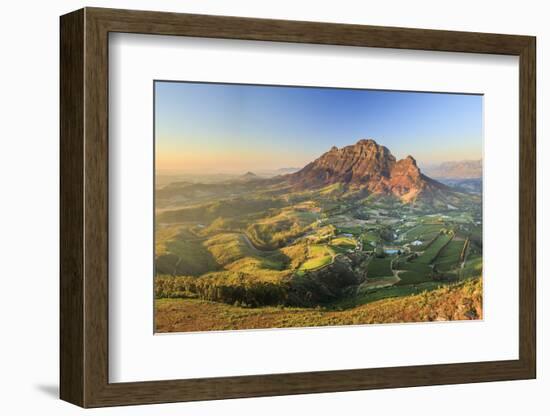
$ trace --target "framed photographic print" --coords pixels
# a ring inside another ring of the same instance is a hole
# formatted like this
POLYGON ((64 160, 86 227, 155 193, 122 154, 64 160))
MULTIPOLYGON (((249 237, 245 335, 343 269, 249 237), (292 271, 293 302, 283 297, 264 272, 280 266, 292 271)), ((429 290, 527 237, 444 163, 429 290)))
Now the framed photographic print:
POLYGON ((61 399, 85 407, 155 403, 523 379, 536 377, 535 277, 535 37, 90 8, 61 16, 61 399))

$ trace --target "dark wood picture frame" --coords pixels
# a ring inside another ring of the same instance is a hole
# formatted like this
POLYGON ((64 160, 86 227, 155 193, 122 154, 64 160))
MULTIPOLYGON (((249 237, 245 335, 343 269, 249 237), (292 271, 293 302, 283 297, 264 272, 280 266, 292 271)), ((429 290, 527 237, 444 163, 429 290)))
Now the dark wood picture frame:
POLYGON ((343 391, 370 389, 527 379, 536 378, 536 274, 536 210, 535 85, 536 41, 534 37, 524 36, 306 22, 92 8, 85 8, 60 17, 60 58, 61 76, 60 107, 61 160, 60 297, 60 395, 62 399, 83 407, 91 407, 343 391), (123 383, 109 383, 108 375, 108 34, 115 32, 288 42, 509 55, 519 56, 520 69, 519 92, 520 216, 519 317, 519 359, 515 360, 281 374, 123 383))

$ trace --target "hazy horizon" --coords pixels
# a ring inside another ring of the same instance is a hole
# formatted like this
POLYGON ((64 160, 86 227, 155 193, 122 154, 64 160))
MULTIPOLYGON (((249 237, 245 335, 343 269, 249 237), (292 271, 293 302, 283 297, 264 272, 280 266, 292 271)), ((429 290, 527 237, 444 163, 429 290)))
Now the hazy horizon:
POLYGON ((421 169, 446 162, 482 159, 482 96, 478 95, 319 88, 196 83, 155 81, 155 108, 156 170, 160 174, 237 174, 249 171, 258 173, 293 167, 301 168, 317 158, 334 146, 339 148, 354 144, 362 138, 372 138, 379 144, 387 147, 398 160, 410 155, 416 158, 421 169))
MULTIPOLYGON (((269 169, 261 168, 256 170, 243 168, 231 171, 215 170, 215 169, 208 172, 188 170, 183 169, 161 168, 157 167, 156 170, 157 174, 166 175, 174 175, 178 174, 185 175, 236 175, 243 174, 250 172, 257 174, 270 173, 280 170, 289 169, 294 169, 299 170, 306 166, 281 166, 277 168, 269 169)), ((418 162, 419 167, 422 171, 428 169, 439 166, 440 164, 450 162, 477 162, 483 160, 480 158, 478 159, 464 159, 450 160, 432 163, 426 163, 418 162)))

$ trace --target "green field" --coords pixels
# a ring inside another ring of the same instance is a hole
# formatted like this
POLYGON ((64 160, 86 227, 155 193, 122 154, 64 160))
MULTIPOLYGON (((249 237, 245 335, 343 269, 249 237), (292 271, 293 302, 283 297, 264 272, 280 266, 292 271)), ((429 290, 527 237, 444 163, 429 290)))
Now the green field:
POLYGON ((446 234, 438 234, 437 238, 433 241, 425 251, 416 258, 408 261, 401 258, 397 266, 398 269, 403 271, 399 273, 400 282, 396 284, 400 286, 415 284, 431 281, 432 279, 432 269, 431 264, 439 252, 449 241, 453 237, 446 234))
POLYGON ((393 274, 391 267, 392 258, 388 257, 381 258, 373 257, 368 264, 367 271, 367 276, 370 278, 382 277, 387 276, 392 276, 393 274))
POLYGON ((443 227, 441 224, 420 224, 416 226, 405 232, 404 240, 409 241, 419 240, 420 241, 428 241, 435 237, 443 227))
POLYGON ((338 232, 340 233, 349 234, 353 234, 354 236, 358 236, 362 233, 363 229, 362 227, 357 226, 355 227, 337 227, 338 232))
POLYGON ((373 231, 366 231, 362 233, 360 237, 364 245, 366 246, 365 249, 366 251, 368 246, 373 247, 370 243, 374 242, 375 243, 379 241, 380 237, 378 233, 373 231))
POLYGON ((448 244, 441 252, 434 263, 439 271, 448 271, 458 267, 460 262, 460 258, 465 242, 464 240, 457 240, 455 239, 448 244))
POLYGON ((464 268, 461 273, 461 277, 465 279, 465 278, 469 278, 482 275, 482 265, 483 265, 481 256, 477 254, 473 254, 468 256, 467 260, 465 263, 464 268))
POLYGON ((415 285, 420 283, 429 282, 432 280, 431 275, 432 269, 428 266, 422 264, 416 263, 410 263, 402 268, 405 270, 398 275, 401 280, 396 284, 399 286, 415 285))
POLYGON ((418 258, 416 261, 420 263, 427 264, 431 264, 439 253, 447 244, 451 240, 453 236, 446 234, 439 234, 437 238, 432 242, 418 258))
POLYGON ((306 261, 300 266, 300 270, 313 270, 318 269, 327 265, 331 263, 333 257, 329 256, 323 256, 321 257, 314 258, 306 261))
POLYGON ((336 254, 333 249, 325 245, 311 245, 308 249, 307 260, 298 268, 301 270, 313 270, 318 269, 327 265, 331 263, 333 259, 336 254))
POLYGON ((342 300, 329 305, 331 307, 336 309, 341 308, 345 309, 355 307, 359 305, 370 303, 385 299, 412 295, 434 290, 441 288, 443 284, 435 282, 421 282, 420 284, 403 286, 398 285, 386 288, 367 291, 360 295, 342 300))
POLYGON ((356 240, 352 238, 348 237, 338 237, 333 239, 332 238, 331 245, 345 250, 351 249, 354 249, 356 245, 356 240))

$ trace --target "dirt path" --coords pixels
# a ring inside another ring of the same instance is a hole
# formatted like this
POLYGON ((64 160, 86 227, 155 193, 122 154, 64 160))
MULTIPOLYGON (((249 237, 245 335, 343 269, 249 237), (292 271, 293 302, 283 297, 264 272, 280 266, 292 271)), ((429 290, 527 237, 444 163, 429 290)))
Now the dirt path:
POLYGON ((396 283, 400 281, 401 280, 399 276, 399 274, 405 271, 406 270, 392 270, 393 274, 393 276, 397 279, 396 283))
POLYGON ((404 270, 394 270, 393 265, 394 261, 398 258, 397 257, 391 260, 390 267, 392 271, 393 275, 393 276, 396 280, 394 284, 400 281, 401 280, 399 276, 400 273, 406 271, 404 270))
POLYGON ((395 274, 392 276, 378 278, 368 282, 362 283, 359 287, 362 289, 377 289, 389 287, 394 285, 400 281, 400 278, 395 274))

